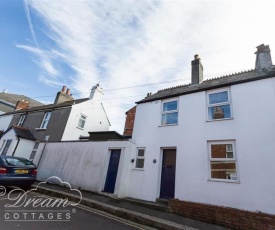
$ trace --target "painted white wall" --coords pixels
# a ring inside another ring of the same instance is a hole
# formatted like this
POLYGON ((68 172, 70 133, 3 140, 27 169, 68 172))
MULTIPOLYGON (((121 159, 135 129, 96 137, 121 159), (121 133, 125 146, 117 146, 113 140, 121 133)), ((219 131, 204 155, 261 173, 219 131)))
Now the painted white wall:
MULTIPOLYGON (((129 176, 131 164, 131 152, 134 150, 133 143, 126 141, 114 141, 94 142, 86 141, 84 142, 56 142, 47 143, 38 169, 38 180, 45 181, 51 176, 56 176, 62 179, 62 181, 68 182, 74 188, 79 188, 96 192, 101 192, 104 188, 110 156, 111 149, 122 149, 121 153, 117 177, 114 195, 121 197, 126 196, 128 191, 129 176)), ((41 144, 37 157, 43 149, 41 144)), ((36 158, 34 163, 36 163, 36 158)))
POLYGON ((4 130, 5 131, 7 130, 12 119, 13 115, 4 115, 0 116, 0 130, 4 130))
POLYGON ((177 151, 176 168, 176 179, 175 198, 182 200, 225 206, 254 211, 258 211, 275 214, 275 169, 274 165, 275 159, 274 151, 275 147, 275 78, 273 78, 231 86, 233 119, 218 121, 206 121, 207 110, 206 99, 206 92, 200 92, 179 97, 179 106, 178 125, 161 127, 161 101, 150 102, 137 105, 134 130, 132 140, 136 143, 136 147, 146 147, 145 156, 145 167, 143 171, 131 170, 128 196, 141 199, 153 201, 159 197, 162 157, 161 148, 170 147, 176 147, 177 151), (236 153, 240 183, 217 182, 209 181, 209 164, 207 146, 207 142, 215 140, 235 140, 236 153), (152 163, 155 158, 157 163, 152 163))
POLYGON ((85 136, 89 136, 88 132, 95 131, 108 131, 110 125, 108 119, 100 102, 98 101, 89 100, 82 103, 77 104, 72 106, 71 112, 65 129, 61 141, 68 140, 79 140, 80 135, 85 136), (85 125, 83 129, 76 127, 78 126, 78 122, 81 115, 81 114, 86 116, 86 120, 85 125))
POLYGON ((18 141, 18 138, 17 138, 15 133, 13 129, 11 129, 1 137, 0 142, 0 153, 1 155, 6 144, 7 139, 8 140, 12 140, 11 144, 6 154, 6 155, 10 156, 12 155, 18 141), (4 146, 3 144, 4 142, 4 146))
POLYGON ((35 141, 22 138, 20 138, 20 141, 15 152, 14 156, 21 157, 28 159, 29 159, 35 144, 35 141))

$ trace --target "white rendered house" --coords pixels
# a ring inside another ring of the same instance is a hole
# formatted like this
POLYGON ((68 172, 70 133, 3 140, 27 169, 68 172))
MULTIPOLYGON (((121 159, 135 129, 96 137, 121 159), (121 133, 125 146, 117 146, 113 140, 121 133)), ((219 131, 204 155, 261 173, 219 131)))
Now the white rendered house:
POLYGON ((132 157, 136 159, 130 177, 128 196, 149 201, 154 201, 159 198, 168 199, 176 199, 212 205, 217 205, 264 213, 275 214, 275 156, 274 152, 275 146, 275 67, 272 63, 269 46, 262 45, 257 47, 256 69, 208 80, 203 80, 203 67, 197 54, 192 62, 192 84, 161 90, 145 98, 137 103, 134 128, 132 140, 136 145, 136 151, 132 157))

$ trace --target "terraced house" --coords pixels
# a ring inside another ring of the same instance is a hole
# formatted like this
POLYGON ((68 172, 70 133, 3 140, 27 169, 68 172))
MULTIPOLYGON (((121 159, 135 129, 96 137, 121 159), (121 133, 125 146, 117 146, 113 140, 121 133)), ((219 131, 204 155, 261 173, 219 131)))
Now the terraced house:
MULTIPOLYGON (((32 107, 30 108, 27 106, 22 109, 18 109, 14 111, 0 115, 0 130, 4 129, 4 133, 0 140, 0 154, 20 156, 30 159, 34 159, 35 154, 38 147, 39 143, 46 140, 51 142, 55 141, 78 140, 82 136, 87 136, 89 131, 105 131, 109 130, 110 123, 103 107, 102 103, 103 91, 99 85, 97 85, 92 88, 89 98, 74 99, 70 93, 70 89, 68 89, 64 86, 61 91, 57 93, 55 100, 53 104, 32 107)), ((20 101, 20 104, 28 104, 27 102, 20 101)))
MULTIPOLYGON (((241 210, 250 211, 250 217, 257 213, 275 214, 275 170, 274 166, 275 158, 274 150, 275 146, 275 67, 272 63, 269 45, 259 45, 256 52, 256 64, 254 69, 213 79, 204 80, 201 60, 197 54, 192 62, 192 73, 191 84, 178 86, 161 90, 154 94, 148 96, 137 103, 132 140, 136 145, 136 150, 134 154, 135 162, 131 171, 128 193, 130 197, 151 201, 161 198, 171 200, 172 211, 194 218, 196 213, 212 213, 212 217, 203 216, 213 222, 219 212, 226 214, 220 217, 226 219, 225 215, 234 215, 241 210), (226 208, 221 210, 220 205, 226 208), (213 210, 219 210, 213 214, 213 210)), ((244 212, 243 217, 248 218, 244 212)))

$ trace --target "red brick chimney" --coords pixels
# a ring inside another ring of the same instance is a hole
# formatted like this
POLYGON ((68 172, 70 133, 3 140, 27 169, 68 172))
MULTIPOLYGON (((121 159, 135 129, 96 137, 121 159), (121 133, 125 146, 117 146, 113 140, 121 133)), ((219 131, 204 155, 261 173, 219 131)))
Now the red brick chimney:
POLYGON ((135 118, 136 110, 136 106, 132 108, 126 112, 126 119, 125 124, 124 131, 123 135, 129 137, 131 137, 133 132, 135 118))
POLYGON ((19 100, 16 105, 15 109, 14 110, 28 109, 29 107, 29 102, 24 100, 19 100))

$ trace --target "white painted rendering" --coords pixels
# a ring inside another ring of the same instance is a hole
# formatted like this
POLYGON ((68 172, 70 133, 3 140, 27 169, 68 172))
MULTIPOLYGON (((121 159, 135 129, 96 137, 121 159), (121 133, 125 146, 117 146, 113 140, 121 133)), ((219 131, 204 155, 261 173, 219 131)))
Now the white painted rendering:
MULTIPOLYGON (((179 103, 178 125, 161 126, 161 104, 160 100, 137 105, 133 136, 132 140, 136 143, 136 147, 145 147, 145 170, 131 170, 128 196, 141 199, 152 201, 159 197, 162 157, 161 148, 172 147, 177 148, 175 199, 232 207, 252 211, 259 211, 275 215, 275 169, 274 165, 275 159, 274 151, 275 147, 275 77, 263 80, 256 81, 230 86, 232 105, 233 119, 214 121, 207 121, 207 107, 206 92, 199 92, 178 97, 179 103), (236 156, 240 183, 209 181, 209 161, 207 147, 207 141, 235 141, 236 156), (157 163, 152 163, 155 158, 157 163)), ((132 157, 137 153, 134 151, 132 157)))
POLYGON ((29 159, 30 156, 35 143, 35 141, 23 138, 18 138, 16 135, 16 134, 12 128, 8 131, 8 132, 3 135, 0 140, 0 154, 2 154, 3 150, 7 140, 11 139, 12 141, 10 146, 8 150, 6 155, 8 156, 12 156, 22 157, 28 159, 29 159), (3 146, 3 142, 5 142, 4 144, 3 146))
POLYGON ((102 105, 99 101, 88 100, 88 101, 83 102, 72 106, 72 107, 68 121, 61 140, 63 141, 68 140, 78 140, 81 135, 84 136, 89 136, 88 132, 97 131, 108 131, 109 129, 110 124, 108 120, 107 116, 102 105), (87 116, 86 117, 85 125, 83 129, 78 127, 78 122, 81 115, 87 116))
MULTIPOLYGON (((96 192, 101 192, 104 188, 110 156, 111 149, 121 149, 121 153, 117 177, 114 194, 119 197, 127 196, 130 170, 131 164, 131 153, 134 149, 133 143, 126 141, 108 141, 96 142, 86 141, 84 142, 57 142, 47 143, 38 169, 38 180, 45 181, 51 176, 56 176, 68 183, 74 188, 79 188, 96 192)), ((43 149, 42 145, 41 145, 36 159, 33 162, 36 163, 40 153, 43 149)))
POLYGON ((22 157, 28 159, 30 159, 30 156, 32 152, 33 148, 35 144, 35 141, 22 138, 20 138, 20 141, 16 149, 14 156, 18 157, 22 157))
POLYGON ((5 131, 7 130, 11 121, 13 117, 13 115, 4 115, 0 117, 0 131, 3 131, 1 130, 5 131))
POLYGON ((3 135, 0 140, 0 153, 1 155, 6 144, 7 139, 8 140, 12 140, 11 144, 6 154, 6 155, 10 156, 13 155, 14 150, 18 141, 18 138, 17 138, 15 133, 13 129, 11 129, 3 135), (4 142, 4 146, 3 144, 4 142))

